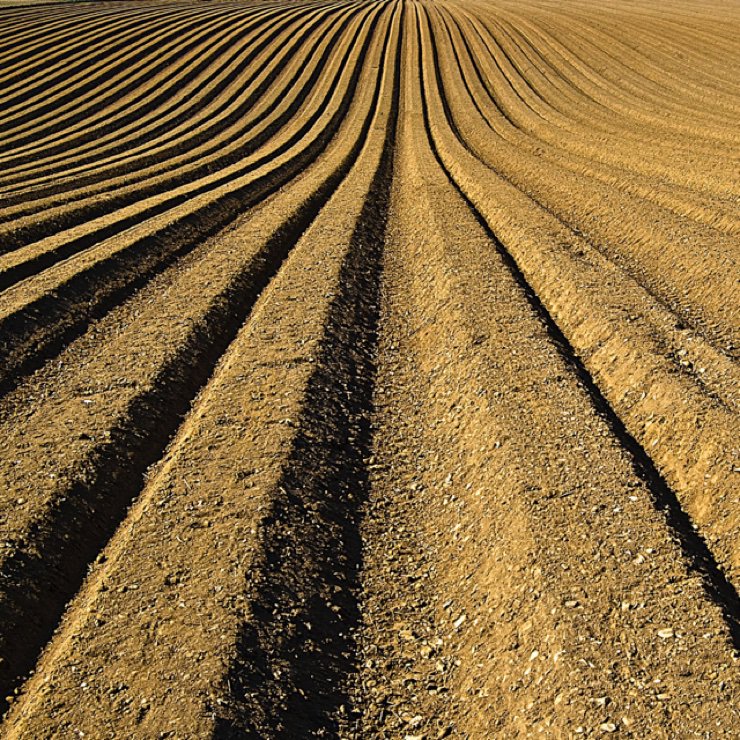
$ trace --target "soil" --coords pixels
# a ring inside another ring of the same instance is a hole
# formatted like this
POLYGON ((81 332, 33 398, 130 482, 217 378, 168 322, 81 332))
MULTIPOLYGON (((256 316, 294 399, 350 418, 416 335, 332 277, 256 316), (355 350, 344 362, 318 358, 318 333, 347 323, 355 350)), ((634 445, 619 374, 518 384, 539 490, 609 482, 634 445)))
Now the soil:
POLYGON ((381 2, 27 2, 0 2, 0 701, 0 736, 10 738, 383 738, 598 737, 733 738, 740 735, 740 596, 738 214, 740 11, 727 3, 567 1, 392 0, 381 2))

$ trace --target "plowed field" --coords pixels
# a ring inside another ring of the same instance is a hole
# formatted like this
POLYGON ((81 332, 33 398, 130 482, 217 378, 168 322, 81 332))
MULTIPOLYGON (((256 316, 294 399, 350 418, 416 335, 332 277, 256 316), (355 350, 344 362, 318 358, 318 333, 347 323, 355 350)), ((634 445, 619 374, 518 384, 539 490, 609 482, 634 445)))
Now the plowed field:
POLYGON ((740 738, 740 300, 740 6, 733 0, 567 0, 296 0, 17 2, 0 1, 0 709, 6 738, 388 738, 401 739, 622 736, 641 738, 740 738))

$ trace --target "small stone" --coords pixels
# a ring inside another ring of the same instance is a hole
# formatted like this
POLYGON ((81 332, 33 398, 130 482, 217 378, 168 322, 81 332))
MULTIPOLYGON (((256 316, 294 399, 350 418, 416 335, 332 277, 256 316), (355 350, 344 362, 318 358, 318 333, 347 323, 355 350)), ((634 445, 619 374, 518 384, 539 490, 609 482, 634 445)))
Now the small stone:
POLYGON ((467 615, 463 614, 457 618, 454 622, 453 625, 456 629, 460 627, 465 621, 466 620, 466 616, 467 615))
POLYGON ((568 608, 576 608, 579 604, 580 603, 576 600, 569 600, 565 602, 564 606, 568 608))
POLYGON ((665 628, 658 630, 657 634, 660 638, 664 639, 668 639, 674 637, 674 631, 670 628, 665 628))
POLYGON ((612 733, 617 731, 617 726, 612 722, 605 722, 600 725, 600 729, 604 732, 612 733))

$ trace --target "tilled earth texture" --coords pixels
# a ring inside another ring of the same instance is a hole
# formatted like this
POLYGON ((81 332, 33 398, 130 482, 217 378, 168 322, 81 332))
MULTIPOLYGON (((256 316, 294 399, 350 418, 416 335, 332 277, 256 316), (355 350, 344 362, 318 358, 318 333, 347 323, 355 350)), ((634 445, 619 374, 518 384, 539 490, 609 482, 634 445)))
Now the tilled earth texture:
POLYGON ((320 738, 418 740, 538 737, 740 738, 740 366, 740 2, 736 0, 226 0, 0 1, 0 709, 2 738, 320 738))

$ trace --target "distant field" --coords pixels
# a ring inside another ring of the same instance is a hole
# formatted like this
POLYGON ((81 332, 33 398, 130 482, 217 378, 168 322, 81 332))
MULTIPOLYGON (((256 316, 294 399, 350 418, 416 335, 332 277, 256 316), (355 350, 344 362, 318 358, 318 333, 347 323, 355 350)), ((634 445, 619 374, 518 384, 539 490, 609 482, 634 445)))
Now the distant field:
POLYGON ((623 735, 639 738, 740 738, 740 423, 740 249, 740 6, 737 2, 484 0, 345 2, 7 2, 0 0, 0 697, 3 738, 491 738, 623 735))

